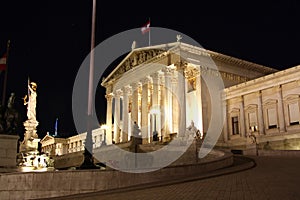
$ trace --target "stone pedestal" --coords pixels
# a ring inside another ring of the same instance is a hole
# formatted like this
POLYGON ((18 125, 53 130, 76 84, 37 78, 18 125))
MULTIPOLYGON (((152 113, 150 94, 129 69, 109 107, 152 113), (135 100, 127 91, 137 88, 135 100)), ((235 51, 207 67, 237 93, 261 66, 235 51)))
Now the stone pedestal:
POLYGON ((8 135, 0 134, 0 172, 7 172, 12 170, 17 167, 16 166, 17 148, 19 136, 15 135, 8 135))
POLYGON ((39 155, 38 146, 38 144, 40 140, 38 137, 36 128, 38 124, 39 123, 35 120, 28 120, 24 122, 25 131, 24 138, 20 145, 18 157, 19 158, 18 163, 20 170, 24 172, 29 171, 34 171, 39 170, 46 171, 48 166, 49 166, 49 160, 48 156, 44 155, 39 155))
POLYGON ((36 128, 39 122, 31 120, 28 120, 24 122, 25 131, 24 138, 24 139, 20 145, 20 150, 18 150, 22 153, 38 153, 38 144, 40 140, 38 137, 36 128))

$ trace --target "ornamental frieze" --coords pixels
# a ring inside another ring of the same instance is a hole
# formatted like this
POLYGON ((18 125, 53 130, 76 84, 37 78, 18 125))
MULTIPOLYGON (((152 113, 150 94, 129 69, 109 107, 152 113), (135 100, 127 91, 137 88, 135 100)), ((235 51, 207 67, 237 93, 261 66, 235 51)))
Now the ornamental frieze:
POLYGON ((208 76, 217 77, 221 76, 223 80, 226 80, 235 81, 239 83, 245 82, 249 80, 247 77, 244 77, 236 74, 220 71, 206 67, 201 66, 197 69, 198 68, 185 68, 185 77, 188 79, 190 79, 197 76, 201 73, 202 76, 208 76))
POLYGON ((111 79, 116 79, 123 74, 128 71, 141 64, 146 62, 159 55, 165 52, 164 50, 154 49, 150 50, 146 50, 135 52, 133 52, 131 56, 125 60, 122 64, 112 76, 111 79))

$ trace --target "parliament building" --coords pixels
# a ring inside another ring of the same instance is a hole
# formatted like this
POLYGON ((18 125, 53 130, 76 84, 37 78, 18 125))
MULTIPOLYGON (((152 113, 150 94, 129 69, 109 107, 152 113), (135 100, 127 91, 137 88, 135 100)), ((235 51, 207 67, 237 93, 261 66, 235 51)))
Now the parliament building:
MULTIPOLYGON (((254 137, 256 143, 262 144, 269 143, 274 147, 285 147, 291 149, 300 149, 298 142, 300 135, 300 112, 299 108, 300 96, 300 65, 280 71, 272 68, 219 53, 181 42, 177 42, 133 49, 114 69, 108 76, 103 79, 101 85, 106 88, 107 109, 106 114, 106 124, 93 131, 94 148, 98 148, 103 144, 107 145, 131 142, 134 131, 134 123, 138 126, 140 131, 139 135, 142 144, 157 142, 165 143, 177 137, 185 137, 191 125, 197 129, 199 135, 204 141, 210 134, 211 127, 219 125, 221 128, 216 139, 216 146, 231 148, 244 147, 252 143, 254 137), (213 111, 216 104, 220 104, 221 108, 217 114, 213 111), (217 90, 220 90, 218 98, 219 103, 215 103, 217 90)), ((47 135, 41 141, 43 151, 52 154, 61 155, 84 150, 86 132, 69 138, 57 138, 47 135)))

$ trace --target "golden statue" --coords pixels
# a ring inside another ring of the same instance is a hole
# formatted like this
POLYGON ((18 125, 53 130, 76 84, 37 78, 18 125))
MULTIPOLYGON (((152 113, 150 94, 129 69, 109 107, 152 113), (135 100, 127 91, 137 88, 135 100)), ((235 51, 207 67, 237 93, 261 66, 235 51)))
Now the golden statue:
POLYGON ((27 114, 28 120, 31 120, 36 121, 36 99, 37 95, 36 91, 37 85, 35 82, 32 82, 28 83, 28 95, 25 95, 24 99, 23 97, 24 103, 24 105, 27 105, 27 114), (26 102, 27 98, 29 98, 28 101, 27 100, 26 102))

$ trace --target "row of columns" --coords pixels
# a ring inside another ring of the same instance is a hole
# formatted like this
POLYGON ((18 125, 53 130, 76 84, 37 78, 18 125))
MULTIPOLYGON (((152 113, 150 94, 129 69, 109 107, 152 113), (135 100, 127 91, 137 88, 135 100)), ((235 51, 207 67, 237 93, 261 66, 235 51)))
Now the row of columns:
MULTIPOLYGON (((158 109, 160 117, 157 116, 157 113, 153 113, 152 124, 160 119, 160 123, 156 123, 156 127, 151 129, 150 137, 154 129, 158 130, 163 138, 167 138, 171 131, 178 130, 179 133, 185 133, 186 125, 185 112, 186 114, 186 102, 185 98, 186 96, 185 87, 184 68, 182 67, 177 68, 179 74, 178 78, 178 82, 176 90, 180 109, 180 113, 185 113, 180 115, 180 121, 176 128, 173 127, 176 126, 174 117, 179 117, 177 113, 172 112, 172 110, 175 105, 174 100, 176 98, 169 89, 173 87, 177 84, 172 79, 174 76, 174 69, 166 68, 162 70, 164 76, 161 79, 159 72, 155 72, 148 77, 143 78, 140 82, 142 84, 141 99, 141 118, 140 122, 141 128, 141 134, 143 138, 143 142, 147 144, 148 138, 148 125, 149 121, 148 117, 149 111, 148 102, 150 78, 151 76, 153 89, 151 96, 151 101, 152 108, 158 109), (157 124, 161 124, 162 127, 157 127, 157 124), (163 87, 161 88, 162 83, 164 83, 163 87)), ((131 130, 128 117, 129 98, 131 94, 131 122, 139 122, 139 91, 140 83, 131 83, 129 86, 125 86, 121 89, 106 95, 107 103, 107 112, 106 119, 107 127, 106 131, 107 137, 107 144, 112 144, 113 140, 117 143, 122 142, 126 142, 128 139, 128 132, 131 130), (110 137, 112 134, 112 102, 113 98, 115 99, 114 116, 114 138, 110 137), (122 110, 122 133, 120 133, 120 101, 122 95, 122 110)))

